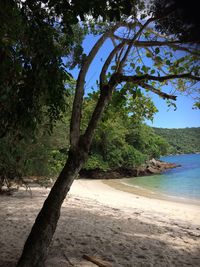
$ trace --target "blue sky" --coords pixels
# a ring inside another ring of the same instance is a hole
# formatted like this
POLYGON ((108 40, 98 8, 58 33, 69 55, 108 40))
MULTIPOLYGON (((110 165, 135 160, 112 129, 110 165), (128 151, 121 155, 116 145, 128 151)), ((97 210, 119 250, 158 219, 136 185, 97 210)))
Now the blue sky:
MULTIPOLYGON (((176 104, 177 108, 175 112, 173 107, 169 108, 164 100, 157 96, 153 94, 153 99, 154 103, 158 110, 154 117, 153 123, 149 121, 146 121, 147 124, 154 127, 171 128, 199 127, 200 127, 200 110, 193 109, 193 105, 194 103, 193 99, 189 96, 184 96, 179 94, 177 98, 176 104)), ((103 63, 102 61, 112 48, 112 43, 108 40, 101 49, 98 54, 91 66, 88 72, 86 79, 86 93, 90 92, 92 87, 96 88, 96 80, 98 80, 99 75, 101 67, 103 63)), ((93 36, 87 36, 83 44, 85 53, 88 54, 91 48, 95 42, 98 38, 93 36)), ((78 75, 78 69, 75 69, 71 72, 75 79, 78 75)))

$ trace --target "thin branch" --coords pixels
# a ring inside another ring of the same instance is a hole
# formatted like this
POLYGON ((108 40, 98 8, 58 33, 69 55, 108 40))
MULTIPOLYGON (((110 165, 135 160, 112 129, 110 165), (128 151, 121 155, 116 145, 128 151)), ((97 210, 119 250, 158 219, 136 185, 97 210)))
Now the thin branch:
POLYGON ((200 56, 200 53, 196 50, 192 50, 186 47, 180 46, 176 44, 191 44, 191 42, 185 43, 181 43, 181 42, 176 40, 172 41, 138 41, 132 42, 132 40, 114 35, 114 38, 118 40, 123 41, 127 43, 132 43, 137 47, 144 47, 161 46, 168 46, 176 49, 179 50, 188 52, 193 55, 200 56))
POLYGON ((168 94, 157 89, 153 87, 153 86, 146 83, 140 83, 141 86, 146 89, 158 95, 164 99, 167 99, 176 100, 177 96, 169 94, 168 94))
POLYGON ((157 19, 155 18, 149 18, 141 27, 131 40, 125 53, 124 56, 121 61, 119 66, 118 71, 121 72, 125 62, 127 59, 129 53, 133 45, 133 44, 140 35, 145 28, 152 22, 157 19))
MULTIPOLYGON (((110 38, 113 44, 113 47, 116 47, 117 45, 117 44, 115 39, 112 35, 111 38, 110 38)), ((115 60, 116 65, 117 65, 118 59, 118 54, 116 53, 115 57, 114 61, 115 60)))
MULTIPOLYGON (((177 44, 182 43, 178 40, 175 40, 171 41, 135 41, 134 44, 138 46, 155 46, 164 45, 173 44, 177 44)), ((125 41, 128 43, 132 42, 132 40, 127 38, 125 38, 118 36, 115 34, 113 35, 116 40, 125 41)))
POLYGON ((100 76, 100 85, 103 85, 104 81, 105 83, 105 78, 107 70, 110 65, 111 62, 113 58, 120 49, 124 47, 123 46, 126 44, 123 42, 122 42, 113 49, 107 58, 102 68, 102 70, 100 76))
POLYGON ((117 72, 115 77, 118 82, 133 82, 137 83, 143 81, 152 80, 162 82, 167 80, 183 78, 188 79, 199 81, 200 81, 200 77, 194 76, 189 73, 180 74, 174 75, 158 76, 154 76, 147 74, 142 75, 138 76, 139 75, 129 76, 123 75, 117 72))
MULTIPOLYGON (((195 51, 192 50, 182 46, 177 45, 175 45, 179 43, 180 45, 180 42, 174 41, 137 41, 133 44, 138 47, 142 47, 159 46, 168 46, 174 48, 178 50, 189 52, 191 54, 195 55, 200 56, 200 53, 199 52, 195 50, 195 51)), ((189 42, 188 44, 190 44, 189 42)))

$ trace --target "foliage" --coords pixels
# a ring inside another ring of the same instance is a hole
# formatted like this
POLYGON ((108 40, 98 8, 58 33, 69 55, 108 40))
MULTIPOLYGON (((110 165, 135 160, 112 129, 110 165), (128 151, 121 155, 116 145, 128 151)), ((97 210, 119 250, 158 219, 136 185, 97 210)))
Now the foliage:
POLYGON ((86 33, 78 26, 79 18, 85 20, 86 16, 91 15, 95 18, 101 16, 105 19, 115 19, 120 17, 121 13, 126 14, 130 14, 131 8, 131 2, 122 0, 116 1, 104 1, 96 0, 95 3, 92 1, 57 1, 53 0, 49 1, 42 0, 38 1, 2 0, 0 4, 0 16, 1 20, 0 31, 0 109, 1 116, 0 123, 0 137, 5 135, 10 132, 18 130, 18 135, 21 136, 24 129, 28 130, 33 132, 44 119, 49 121, 49 128, 51 131, 55 122, 66 108, 64 99, 65 91, 64 83, 71 78, 66 69, 62 57, 66 56, 73 52, 76 62, 81 62, 79 58, 82 54, 82 49, 81 45, 83 37, 86 33), (109 9, 111 5, 113 9, 109 9))
POLYGON ((74 80, 71 80, 66 83, 65 91, 69 97, 64 97, 64 101, 66 108, 65 112, 62 112, 60 119, 54 123, 54 128, 50 130, 48 115, 44 119, 44 123, 42 120, 37 130, 35 129, 34 133, 30 132, 30 129, 21 128, 19 132, 16 128, 16 132, 11 131, 1 138, 0 139, 0 147, 1 151, 0 160, 0 176, 12 181, 15 177, 34 176, 47 176, 51 177, 56 175, 61 169, 63 164, 66 160, 67 156, 67 150, 69 146, 69 116, 71 112, 72 100, 71 92, 74 85, 74 80))
POLYGON ((153 0, 153 6, 152 8, 157 16, 160 16, 161 13, 167 12, 170 14, 162 20, 157 21, 156 24, 159 30, 166 34, 174 34, 181 40, 189 41, 194 42, 200 41, 199 36, 200 27, 199 16, 198 5, 197 1, 193 0, 189 1, 171 0, 170 2, 167 0, 153 0))
POLYGON ((24 130, 32 132, 36 129, 38 124, 44 119, 49 121, 49 127, 59 118, 61 113, 65 110, 65 93, 64 82, 68 76, 64 68, 61 57, 64 53, 63 48, 57 45, 60 40, 61 31, 58 27, 54 27, 54 22, 50 20, 50 16, 46 10, 41 9, 38 1, 10 1, 1 1, 1 5, 0 52, 1 57, 0 66, 0 110, 1 114, 0 125, 0 137, 9 133, 17 131, 20 139, 24 130))
MULTIPOLYGON (((148 96, 140 95, 132 97, 129 95, 123 98, 117 90, 113 95, 113 99, 106 111, 98 127, 93 141, 91 147, 89 157, 85 165, 84 169, 99 169, 104 170, 114 169, 122 166, 129 168, 135 167, 140 165, 146 160, 153 157, 158 157, 163 153, 163 149, 166 149, 163 139, 153 134, 151 128, 141 123, 144 118, 148 118, 153 116, 152 110, 156 111, 148 96)), ((20 140, 14 139, 14 135, 8 135, 0 139, 0 143, 1 153, 0 157, 1 175, 5 175, 12 180, 17 175, 9 175, 14 173, 23 176, 43 176, 54 177, 61 169, 67 157, 67 152, 69 148, 69 119, 72 102, 73 93, 73 80, 72 85, 68 94, 72 95, 66 99, 69 107, 62 120, 58 121, 50 135, 46 131, 46 124, 41 124, 36 136, 31 138, 28 136, 20 140)), ((98 93, 94 92, 87 96, 84 103, 83 132, 91 114, 91 110, 93 109, 98 97, 98 93)))
POLYGON ((157 135, 151 128, 144 124, 141 124, 136 127, 133 127, 129 134, 127 138, 129 143, 133 146, 138 150, 147 155, 148 159, 154 158, 158 158, 162 155, 166 154, 169 148, 169 146, 165 139, 157 135))
MULTIPOLYGON (((154 134, 151 128, 141 123, 143 119, 153 115, 152 110, 155 112, 156 110, 153 105, 148 96, 140 95, 132 97, 128 94, 123 98, 120 92, 116 91, 113 95, 113 99, 104 114, 101 121, 98 126, 91 146, 89 159, 86 163, 84 168, 89 169, 93 169, 97 168, 103 170, 114 169, 118 167, 122 167, 132 168, 141 165, 144 161, 153 157, 158 157, 163 154, 167 148, 167 143, 160 137, 154 134), (136 104, 140 102, 140 106, 136 104)), ((98 95, 97 92, 89 95, 85 101, 85 106, 84 111, 85 119, 84 124, 87 124, 87 121, 98 95)))
POLYGON ((44 132, 45 125, 42 125, 36 136, 33 138, 27 137, 20 140, 14 140, 12 135, 8 135, 0 139, 0 147, 1 151, 0 158, 0 170, 1 176, 5 176, 9 179, 13 180, 17 176, 54 176, 60 171, 64 161, 66 160, 67 149, 68 145, 68 141, 66 137, 66 132, 68 131, 68 127, 66 121, 64 122, 57 122, 56 127, 51 135, 44 132))
POLYGON ((169 151, 165 152, 165 154, 174 154, 193 153, 200 152, 200 141, 199 143, 200 137, 200 129, 199 127, 195 128, 191 128, 168 129, 164 128, 154 128, 155 133, 163 138, 168 142, 170 146, 169 151))

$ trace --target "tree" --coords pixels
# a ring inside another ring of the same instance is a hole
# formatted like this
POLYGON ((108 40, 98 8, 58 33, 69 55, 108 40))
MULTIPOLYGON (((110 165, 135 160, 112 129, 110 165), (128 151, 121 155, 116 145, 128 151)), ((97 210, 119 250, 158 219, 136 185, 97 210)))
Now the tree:
POLYGON ((78 24, 80 17, 83 21, 88 14, 96 18, 101 15, 104 19, 109 18, 114 19, 119 18, 121 14, 130 14, 131 10, 131 1, 120 0, 114 1, 82 1, 78 0, 67 1, 63 0, 59 1, 53 0, 48 1, 44 0, 28 0, 24 1, 20 0, 2 0, 0 4, 0 16, 1 20, 0 31, 0 111, 1 115, 0 122, 0 137, 4 136, 8 133, 13 132, 18 138, 22 138, 22 131, 30 129, 29 133, 35 131, 40 123, 44 119, 49 119, 49 127, 51 130, 56 120, 60 118, 61 113, 65 110, 65 82, 71 78, 65 67, 62 57, 66 56, 73 50, 77 57, 82 53, 81 41, 85 33, 78 24))
POLYGON ((200 129, 199 127, 195 128, 194 127, 190 128, 184 128, 172 129, 158 128, 154 128, 155 133, 160 136, 164 138, 169 144, 170 145, 169 149, 169 153, 172 154, 183 154, 190 153, 194 154, 195 153, 200 152, 200 145, 199 141, 200 137, 200 129))
POLYGON ((199 14, 198 9, 198 5, 197 1, 193 0, 189 2, 188 1, 174 0, 169 1, 165 0, 152 0, 152 9, 156 16, 162 12, 170 12, 170 15, 165 18, 166 19, 161 20, 156 23, 157 26, 163 33, 174 34, 181 40, 193 42, 198 42, 198 44, 200 40, 199 36, 200 28, 199 14))
MULTIPOLYGON (((51 21, 51 16, 44 8, 40 8, 42 1, 5 1, 1 1, 0 15, 1 19, 0 38, 0 93, 0 110, 1 114, 0 125, 0 137, 4 136, 12 132, 19 140, 22 136, 22 132, 29 130, 29 134, 33 133, 37 128, 38 124, 42 121, 44 117, 49 119, 50 130, 53 123, 59 118, 61 113, 65 110, 65 93, 64 82, 68 77, 61 59, 61 56, 65 54, 64 49, 59 45, 64 38, 67 38, 67 34, 63 35, 61 27, 54 27, 55 19, 51 21)), ((72 45, 68 40, 68 46, 72 45)))
MULTIPOLYGON (((20 163, 31 161, 25 158, 30 153, 22 153, 28 150, 20 149, 16 151, 16 144, 24 144, 31 144, 32 140, 36 139, 39 131, 41 135, 41 128, 50 133, 58 120, 62 118, 64 112, 67 112, 66 96, 68 96, 66 87, 70 85, 71 75, 67 72, 63 57, 68 56, 73 50, 74 58, 78 60, 80 65, 84 58, 83 51, 81 44, 83 37, 86 33, 85 28, 81 28, 78 23, 80 17, 83 21, 88 14, 94 17, 101 15, 104 19, 109 18, 115 19, 122 14, 129 14, 131 10, 131 2, 123 0, 113 1, 80 1, 75 0, 69 2, 64 0, 58 1, 52 0, 48 1, 44 0, 39 0, 35 1, 29 0, 24 1, 20 0, 2 0, 0 3, 0 111, 0 135, 2 147, 10 148, 10 155, 15 153, 15 158, 9 156, 11 165, 12 172, 8 172, 8 168, 0 168, 2 177, 10 175, 14 172, 18 173, 17 169, 20 163), (19 162, 19 157, 16 153, 23 155, 19 162)), ((9 153, 3 153, 8 156, 9 153)))
POLYGON ((146 154, 146 159, 158 158, 162 155, 165 155, 168 151, 169 146, 166 140, 160 136, 156 134, 152 128, 144 124, 140 124, 138 125, 133 125, 127 138, 129 144, 139 151, 144 154, 146 154))
POLYGON ((19 267, 32 266, 38 267, 43 266, 60 214, 60 208, 73 182, 86 160, 95 130, 105 108, 111 100, 114 90, 120 90, 125 83, 129 85, 123 91, 124 94, 140 94, 140 91, 144 89, 153 93, 169 101, 176 100, 176 95, 164 92, 160 87, 171 82, 175 88, 175 81, 180 81, 177 84, 179 90, 183 90, 184 86, 194 86, 196 82, 200 80, 197 62, 199 54, 194 47, 189 47, 178 40, 162 35, 154 29, 154 22, 162 17, 150 17, 142 21, 133 16, 132 18, 124 19, 120 21, 106 26, 104 31, 85 59, 80 70, 77 81, 70 126, 70 148, 68 154, 68 158, 61 172, 44 203, 42 208, 37 217, 30 234, 25 244, 23 252, 17 266, 19 267), (106 59, 102 67, 99 79, 99 97, 96 105, 85 131, 81 134, 81 118, 84 90, 85 78, 88 70, 99 50, 109 37, 113 42, 113 49, 106 59), (176 55, 179 50, 184 53, 176 55), (119 33, 123 30, 123 34, 119 33))
MULTIPOLYGON (((102 118, 97 127, 90 149, 89 157, 86 163, 83 167, 83 169, 90 170, 99 169, 104 170, 116 169, 120 167, 127 168, 133 168, 145 162, 145 160, 150 159, 153 157, 158 157, 163 154, 163 150, 166 146, 166 141, 164 145, 163 139, 155 135, 151 128, 143 124, 144 119, 153 119, 153 115, 157 111, 149 95, 145 95, 141 92, 137 95, 123 95, 123 88, 119 91, 114 91, 112 98, 102 117, 102 118), (163 149, 160 149, 161 141, 163 141, 163 149)), ((94 92, 89 94, 84 100, 83 116, 82 121, 82 131, 86 128, 92 111, 99 96, 99 92, 94 92)), ((127 85, 125 85, 125 91, 127 85)))

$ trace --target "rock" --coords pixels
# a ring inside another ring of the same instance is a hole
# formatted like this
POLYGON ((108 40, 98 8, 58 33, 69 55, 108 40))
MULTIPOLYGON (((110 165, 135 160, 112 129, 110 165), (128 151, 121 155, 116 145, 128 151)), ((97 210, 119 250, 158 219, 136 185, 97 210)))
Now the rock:
POLYGON ((127 177, 135 177, 148 175, 155 174, 159 174, 163 172, 168 169, 175 168, 180 166, 173 163, 165 162, 158 160, 157 160, 153 158, 144 164, 140 166, 135 168, 131 168, 121 167, 114 169, 106 171, 104 171, 100 169, 96 169, 88 170, 82 169, 80 173, 80 178, 99 179, 117 179, 127 177))
POLYGON ((159 174, 160 173, 160 169, 151 167, 147 167, 147 169, 150 173, 155 174, 159 174))

